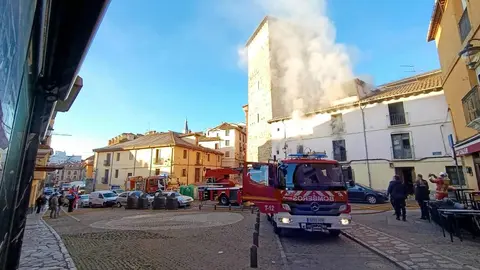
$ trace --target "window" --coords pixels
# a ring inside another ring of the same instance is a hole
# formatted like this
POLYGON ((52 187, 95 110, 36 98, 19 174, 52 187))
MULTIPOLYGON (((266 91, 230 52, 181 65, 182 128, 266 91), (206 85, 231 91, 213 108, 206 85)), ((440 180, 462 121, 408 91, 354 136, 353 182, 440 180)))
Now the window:
POLYGON ((129 152, 129 160, 133 160, 134 158, 134 157, 133 153, 129 152))
POLYGON ((116 157, 116 161, 120 161, 120 153, 117 153, 116 157))
POLYGON ((71 175, 71 171, 68 171, 68 175, 71 175))
POLYGON ((73 174, 76 175, 77 175, 77 171, 74 171, 73 174))
POLYGON ((342 114, 334 114, 332 115, 331 116, 331 120, 330 124, 332 129, 332 133, 335 134, 341 133, 344 132, 344 124, 342 114))
POLYGON ((207 154, 207 161, 210 161, 210 154, 207 154))
POLYGON ((225 146, 230 146, 230 141, 229 140, 225 140, 225 146))
POLYGON ((107 153, 106 160, 109 161, 111 160, 111 153, 107 153))
POLYGON ((217 156, 217 161, 220 162, 220 156, 217 156))
POLYGON ((461 17, 459 23, 458 21, 458 26, 461 42, 463 43, 464 41, 467 37, 471 30, 471 24, 469 18, 468 10, 465 3, 462 16, 461 17))
POLYGON ((109 169, 105 169, 104 174, 104 178, 103 176, 102 183, 104 184, 108 184, 109 174, 109 169))
POLYGON ((303 154, 304 153, 304 149, 303 145, 297 145, 297 153, 299 154, 303 154))
POLYGON ((225 152, 225 157, 230 157, 230 152, 228 151, 225 152))
POLYGON ((187 170, 186 169, 182 169, 182 177, 186 177, 187 175, 187 170))
POLYGON ((183 150, 183 158, 186 159, 187 159, 187 150, 183 150))
POLYGON ((160 159, 161 156, 160 149, 156 149, 155 152, 155 162, 158 163, 160 159))
POLYGON ((465 179, 463 171, 462 166, 458 166, 458 173, 457 175, 457 170, 455 166, 446 166, 445 168, 445 172, 446 172, 451 181, 451 185, 459 186, 461 185, 465 185, 465 179))
POLYGON ((132 176, 132 173, 127 173, 127 178, 132 176))
POLYGON ((118 178, 119 174, 119 170, 115 170, 115 178, 118 178))
POLYGON ((393 159, 411 159, 413 158, 413 154, 412 147, 410 140, 410 134, 408 133, 404 133, 400 134, 393 134, 391 135, 392 145, 393 159))
POLYGON ((155 169, 155 175, 160 175, 160 169, 155 169))
POLYGON ((219 149, 219 144, 217 143, 215 143, 215 149, 219 149))
POLYGON ((230 134, 230 130, 225 130, 225 136, 229 136, 230 134))
POLYGON ((393 126, 398 125, 402 125, 406 124, 406 120, 403 102, 396 102, 398 103, 394 103, 388 104, 389 116, 390 125, 393 126))
POLYGON ((257 114, 257 122, 259 122, 259 114, 257 114))
POLYGON ((347 160, 346 151, 345 140, 334 140, 332 141, 333 149, 333 156, 335 160, 340 161, 345 161, 347 160))
POLYGON ((196 163, 199 164, 200 164, 201 160, 201 156, 200 152, 196 152, 196 163))

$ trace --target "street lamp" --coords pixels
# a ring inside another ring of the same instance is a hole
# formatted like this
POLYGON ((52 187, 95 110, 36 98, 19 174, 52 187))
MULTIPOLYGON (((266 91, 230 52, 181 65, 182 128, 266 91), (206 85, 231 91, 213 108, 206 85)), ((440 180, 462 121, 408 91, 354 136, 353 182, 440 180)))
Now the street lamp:
POLYGON ((480 39, 471 39, 467 44, 463 50, 459 52, 459 57, 460 55, 464 59, 466 64, 468 68, 473 70, 474 69, 478 66, 480 58, 480 46, 476 46, 471 44, 471 41, 480 41, 480 39))

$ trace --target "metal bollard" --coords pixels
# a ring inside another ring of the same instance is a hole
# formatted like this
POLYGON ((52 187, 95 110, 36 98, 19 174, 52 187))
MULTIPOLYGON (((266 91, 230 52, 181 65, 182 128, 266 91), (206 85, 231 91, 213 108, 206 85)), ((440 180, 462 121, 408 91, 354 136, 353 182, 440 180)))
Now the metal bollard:
POLYGON ((231 205, 229 205, 229 211, 231 211, 231 205))
POLYGON ((258 232, 259 232, 260 223, 259 225, 259 223, 255 223, 255 231, 258 232))
POLYGON ((250 267, 253 268, 257 268, 258 266, 257 248, 255 245, 252 245, 250 249, 250 267))
POLYGON ((256 219, 256 223, 260 223, 260 216, 257 216, 256 219))
POLYGON ((217 205, 215 203, 214 208, 214 210, 217 210, 217 205))
POLYGON ((199 208, 200 212, 202 209, 202 205, 200 203, 199 208))
POLYGON ((254 212, 254 207, 251 207, 251 214, 255 213, 254 212))
POLYGON ((259 245, 259 234, 257 231, 253 233, 253 246, 254 244, 257 248, 259 245))

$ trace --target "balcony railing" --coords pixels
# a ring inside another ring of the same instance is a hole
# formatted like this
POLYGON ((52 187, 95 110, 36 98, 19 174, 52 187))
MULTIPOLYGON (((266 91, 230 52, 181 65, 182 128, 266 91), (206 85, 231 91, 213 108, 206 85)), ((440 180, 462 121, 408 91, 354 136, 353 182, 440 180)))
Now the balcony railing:
POLYGON ((104 160, 103 165, 106 166, 110 166, 110 160, 104 160))
POLYGON ((468 9, 465 9, 460 20, 458 24, 461 41, 463 44, 463 42, 471 31, 471 26, 468 13, 468 9))
POLYGON ((388 115, 387 116, 389 122, 389 126, 407 125, 408 123, 408 113, 392 113, 388 115))
POLYGON ((412 146, 409 147, 411 148, 394 149, 391 146, 392 159, 395 160, 409 160, 414 159, 414 147, 412 146))
POLYGON ((477 130, 480 130, 480 87, 476 84, 462 99, 462 104, 466 122, 468 126, 477 130))

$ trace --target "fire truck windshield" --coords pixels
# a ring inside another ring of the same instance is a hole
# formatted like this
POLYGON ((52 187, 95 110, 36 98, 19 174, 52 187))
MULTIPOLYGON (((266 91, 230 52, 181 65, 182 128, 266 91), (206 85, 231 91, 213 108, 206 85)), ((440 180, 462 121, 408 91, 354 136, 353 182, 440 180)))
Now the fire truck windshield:
POLYGON ((308 190, 311 189, 328 189, 341 187, 346 188, 341 167, 335 164, 319 163, 314 163, 310 164, 289 164, 287 171, 293 171, 293 188, 296 189, 308 190))

